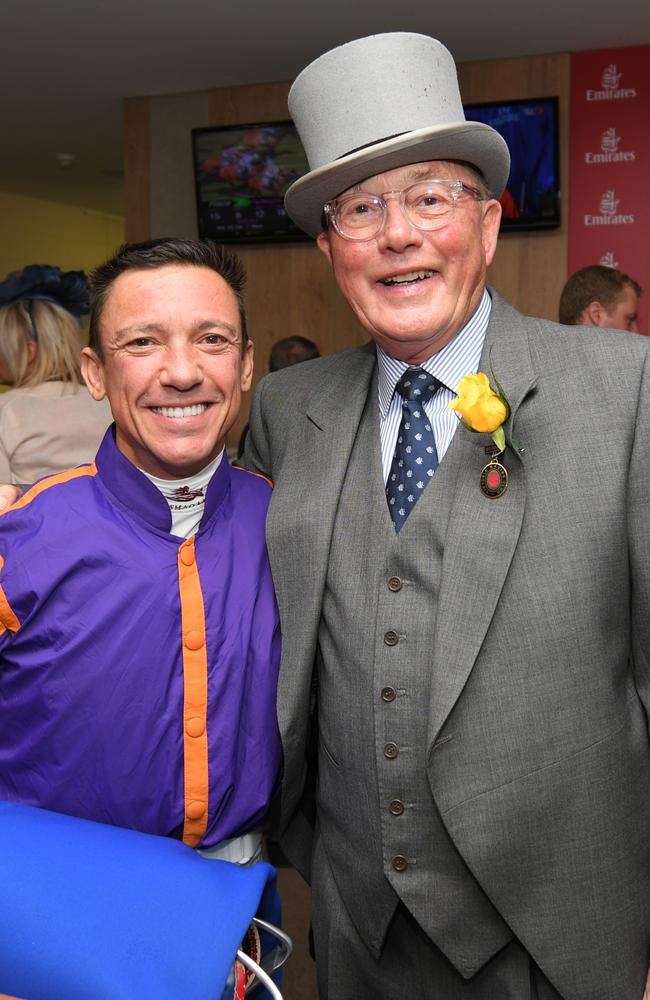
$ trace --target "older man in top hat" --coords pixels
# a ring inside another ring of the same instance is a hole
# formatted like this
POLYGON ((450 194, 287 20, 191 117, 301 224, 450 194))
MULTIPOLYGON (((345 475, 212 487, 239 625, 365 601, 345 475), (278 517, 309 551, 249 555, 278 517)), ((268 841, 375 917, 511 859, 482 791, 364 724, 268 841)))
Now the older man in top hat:
POLYGON ((441 43, 420 35, 398 33, 359 39, 327 53, 303 70, 291 90, 290 105, 312 167, 287 193, 286 208, 330 260, 338 285, 374 342, 270 375, 261 382, 254 401, 247 462, 276 481, 266 528, 284 635, 278 708, 285 758, 281 816, 286 851, 311 882, 320 995, 331 1000, 397 1000, 403 996, 457 1000, 642 1000, 650 939, 650 762, 647 709, 650 699, 650 381, 644 371, 648 344, 639 337, 579 336, 555 324, 522 316, 486 286, 486 270, 494 255, 509 158, 506 145, 488 126, 464 120, 453 60, 441 43))

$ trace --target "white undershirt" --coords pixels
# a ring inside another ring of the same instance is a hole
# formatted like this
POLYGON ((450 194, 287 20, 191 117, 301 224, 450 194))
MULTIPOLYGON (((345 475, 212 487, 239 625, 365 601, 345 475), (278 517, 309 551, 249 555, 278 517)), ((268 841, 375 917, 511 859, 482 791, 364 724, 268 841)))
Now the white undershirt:
POLYGON ((195 534, 203 515, 207 488, 222 459, 224 450, 207 466, 196 474, 187 478, 170 480, 159 478, 140 470, 161 493, 169 505, 172 518, 170 533, 183 538, 188 538, 195 534))

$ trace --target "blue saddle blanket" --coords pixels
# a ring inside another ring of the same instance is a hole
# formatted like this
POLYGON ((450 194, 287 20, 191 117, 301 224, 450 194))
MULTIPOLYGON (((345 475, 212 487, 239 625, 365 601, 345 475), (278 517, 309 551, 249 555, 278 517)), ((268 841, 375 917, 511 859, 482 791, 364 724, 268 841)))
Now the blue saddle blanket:
POLYGON ((16 803, 0 802, 0 992, 32 1000, 220 1000, 235 954, 254 915, 278 923, 274 869, 263 861, 247 869, 228 862, 208 860, 178 841, 80 819, 16 803))

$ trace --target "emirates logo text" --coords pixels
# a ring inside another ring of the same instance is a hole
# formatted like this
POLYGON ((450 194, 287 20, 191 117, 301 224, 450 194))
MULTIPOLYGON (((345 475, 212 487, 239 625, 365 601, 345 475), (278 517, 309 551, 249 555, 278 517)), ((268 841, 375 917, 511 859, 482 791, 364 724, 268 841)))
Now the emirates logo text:
POLYGON ((599 210, 599 214, 585 214, 584 219, 585 226, 622 225, 629 225, 634 224, 635 218, 633 214, 629 213, 621 213, 617 210, 621 199, 616 198, 616 193, 612 188, 601 195, 599 210))
POLYGON ((590 164, 595 164, 625 162, 634 162, 636 158, 635 152, 630 151, 619 150, 621 138, 616 132, 615 127, 610 127, 601 134, 600 152, 585 152, 585 163, 590 164))
POLYGON ((601 81, 601 89, 595 90, 587 89, 585 93, 587 102, 598 101, 608 101, 626 99, 632 99, 637 96, 637 92, 635 88, 625 88, 620 86, 622 74, 618 72, 616 64, 611 64, 603 70, 601 81))

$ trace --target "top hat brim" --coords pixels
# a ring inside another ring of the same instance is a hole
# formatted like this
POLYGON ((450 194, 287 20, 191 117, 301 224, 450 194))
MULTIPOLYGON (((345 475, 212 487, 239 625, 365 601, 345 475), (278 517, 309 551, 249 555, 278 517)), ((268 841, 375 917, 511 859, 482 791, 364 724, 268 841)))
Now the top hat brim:
POLYGON ((293 183, 285 193, 285 209, 295 223, 314 238, 322 231, 322 217, 324 205, 352 186, 370 177, 401 166, 431 160, 459 160, 468 162, 481 172, 490 191, 496 198, 500 197, 506 186, 510 168, 510 157, 507 145, 502 136, 489 126, 478 122, 458 122, 404 133, 349 153, 334 161, 311 171, 293 183))

